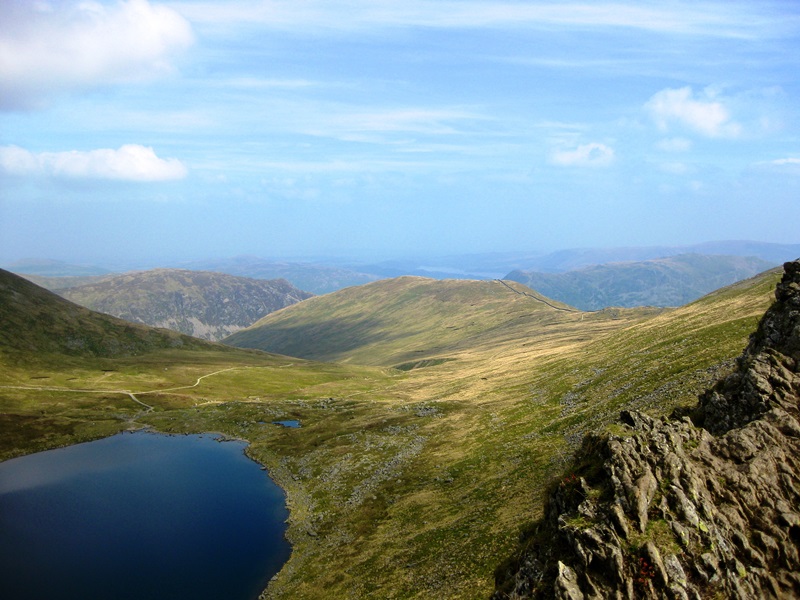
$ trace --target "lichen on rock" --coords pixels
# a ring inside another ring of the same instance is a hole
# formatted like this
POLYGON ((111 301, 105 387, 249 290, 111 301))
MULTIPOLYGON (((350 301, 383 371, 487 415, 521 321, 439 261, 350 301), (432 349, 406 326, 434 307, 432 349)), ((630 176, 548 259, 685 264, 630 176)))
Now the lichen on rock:
POLYGON ((701 396, 698 406, 691 412, 657 420, 639 412, 622 412, 621 419, 628 429, 624 435, 589 436, 577 455, 573 471, 550 494, 544 517, 529 533, 518 556, 497 570, 494 600, 528 598, 592 599, 675 598, 800 598, 800 303, 800 261, 784 264, 785 274, 776 291, 776 302, 765 314, 733 372, 701 396))

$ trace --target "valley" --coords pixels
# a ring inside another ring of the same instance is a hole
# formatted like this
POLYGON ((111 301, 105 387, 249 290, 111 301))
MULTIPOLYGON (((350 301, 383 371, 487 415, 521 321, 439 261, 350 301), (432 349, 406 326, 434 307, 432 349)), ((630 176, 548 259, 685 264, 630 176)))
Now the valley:
MULTIPOLYGON (((614 427, 621 408, 636 408, 656 417, 695 403, 697 394, 730 368, 768 305, 780 273, 773 270, 676 309, 608 309, 588 314, 548 300, 513 282, 439 281, 415 277, 380 281, 301 302, 267 317, 231 340, 245 349, 175 337, 146 347, 131 343, 83 353, 52 343, 45 329, 29 325, 0 347, 1 459, 144 427, 170 433, 216 432, 250 442, 247 451, 287 493, 292 557, 264 594, 270 598, 488 598, 494 587, 494 571, 515 549, 520 532, 542 512, 542 496, 562 474, 586 433, 614 427), (298 420, 301 428, 284 428, 271 423, 277 420, 298 420)), ((57 315, 74 309, 13 281, 14 294, 36 295, 39 312, 58 324, 57 315)), ((104 321, 106 331, 125 331, 129 323, 104 321)), ((4 315, 5 322, 23 323, 22 315, 4 315)))

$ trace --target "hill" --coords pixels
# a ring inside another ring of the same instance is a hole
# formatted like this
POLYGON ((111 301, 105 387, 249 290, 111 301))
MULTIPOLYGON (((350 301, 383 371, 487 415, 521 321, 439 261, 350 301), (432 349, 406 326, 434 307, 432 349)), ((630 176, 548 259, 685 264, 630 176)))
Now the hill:
POLYGON ((310 297, 313 295, 299 290, 284 280, 259 280, 209 272, 166 269, 159 269, 105 277, 97 282, 59 290, 59 294, 80 305, 133 322, 171 329, 203 339, 218 340, 250 325, 267 314, 310 297))
POLYGON ((770 263, 760 259, 717 255, 683 254, 676 256, 638 262, 624 262, 590 266, 563 273, 546 273, 523 271, 512 271, 506 278, 523 284, 547 296, 565 302, 583 310, 597 310, 611 306, 629 307, 640 306, 681 306, 715 290, 743 279, 749 278, 772 267, 770 263))
POLYGON ((785 275, 775 291, 776 301, 761 320, 735 370, 704 393, 692 411, 677 411, 668 419, 655 419, 635 411, 622 412, 623 427, 617 434, 588 437, 568 475, 552 491, 545 514, 524 539, 524 549, 512 563, 499 570, 495 600, 531 598, 635 597, 648 598, 788 598, 800 595, 798 543, 800 524, 797 514, 800 450, 800 311, 800 262, 785 264, 785 275))
MULTIPOLYGON (((337 316, 348 315, 355 329, 341 328, 345 335, 303 340, 309 350, 319 341, 342 363, 319 363, 208 344, 209 351, 164 350, 128 358, 63 360, 47 368, 26 362, 13 369, 0 369, 0 458, 132 427, 150 426, 171 433, 214 431, 249 441, 248 454, 262 463, 286 492, 292 557, 268 588, 269 598, 405 598, 486 599, 492 592, 498 559, 512 555, 526 526, 542 516, 541 497, 564 478, 583 439, 607 429, 615 433, 620 410, 639 410, 656 419, 678 407, 695 405, 698 394, 720 375, 728 373, 769 302, 779 275, 769 272, 713 293, 678 309, 609 309, 588 314, 548 300, 518 284, 506 282, 439 282, 407 278, 372 284, 379 293, 359 296, 352 289, 306 301, 317 306, 303 326, 336 326, 337 316), (302 427, 288 430, 270 423, 277 419, 299 419, 302 427), (342 306, 327 315, 326 303, 332 300, 342 306), (367 360, 382 367, 359 366, 356 361, 367 360)), ((268 320, 301 309, 305 302, 270 315, 268 320)))
POLYGON ((718 241, 682 246, 654 246, 603 248, 579 248, 565 249, 538 256, 531 256, 526 259, 527 265, 512 270, 521 270, 553 273, 569 271, 589 266, 619 262, 639 262, 687 254, 720 255, 758 258, 776 266, 800 256, 800 244, 785 244, 745 241, 718 241))
POLYGON ((261 279, 285 279, 298 288, 313 294, 324 294, 347 287, 361 285, 379 279, 377 275, 365 273, 339 266, 296 261, 273 261, 251 256, 240 256, 235 258, 198 261, 185 264, 182 268, 219 272, 237 276, 261 279))
POLYGON ((508 329, 527 330, 560 320, 574 321, 580 319, 579 310, 551 301, 517 284, 498 281, 438 280, 407 276, 350 288, 315 298, 261 319, 252 326, 225 339, 225 343, 233 346, 258 349, 316 360, 362 364, 408 367, 421 360, 442 359, 440 353, 494 341, 506 335, 508 329))
POLYGON ((111 272, 100 267, 90 266, 76 265, 62 261, 50 259, 26 259, 17 261, 3 266, 8 270, 20 274, 44 277, 89 277, 106 275, 111 272))
POLYGON ((19 360, 36 360, 43 355, 60 354, 75 356, 109 357, 128 356, 165 348, 197 348, 207 346, 202 341, 170 331, 135 325, 110 316, 96 313, 66 300, 10 272, 0 270, 0 353, 12 356, 19 360))
POLYGON ((78 286, 97 283, 116 275, 114 274, 101 275, 71 276, 45 276, 30 274, 12 270, 12 271, 39 286, 58 293, 61 290, 78 286))
POLYGON ((660 246, 597 248, 570 248, 548 253, 524 251, 481 253, 463 255, 412 257, 397 259, 371 264, 351 264, 350 268, 366 273, 378 275, 383 278, 411 275, 435 278, 484 279, 501 278, 513 271, 531 271, 547 273, 558 273, 595 265, 619 262, 638 262, 686 254, 725 255, 760 259, 769 264, 763 268, 773 267, 800 256, 800 244, 785 244, 743 241, 719 241, 681 246, 660 246))

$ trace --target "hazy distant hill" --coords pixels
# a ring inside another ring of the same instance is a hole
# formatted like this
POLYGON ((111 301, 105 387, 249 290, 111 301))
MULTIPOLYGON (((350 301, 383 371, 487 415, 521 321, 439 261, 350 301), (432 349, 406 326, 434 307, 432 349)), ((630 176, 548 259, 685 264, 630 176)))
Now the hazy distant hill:
POLYGON ((563 272, 588 266, 618 262, 636 262, 677 256, 685 254, 724 255, 743 257, 754 257, 766 261, 772 267, 800 257, 800 244, 782 244, 746 241, 722 241, 683 246, 658 246, 603 248, 578 248, 561 250, 537 257, 530 257, 527 261, 527 265, 516 270, 547 272, 563 272))
POLYGON ((68 301, 10 272, 0 270, 0 354, 12 354, 19 359, 39 357, 44 354, 59 354, 108 357, 132 355, 163 348, 192 347, 206 347, 208 343, 175 332, 132 324, 110 316, 97 313, 68 301))
POLYGON ((78 277, 99 276, 108 274, 111 272, 101 267, 77 265, 71 264, 63 261, 48 259, 25 259, 4 265, 5 269, 18 274, 39 276, 40 277, 78 277))
POLYGON ((448 278, 489 279, 500 278, 512 271, 562 272, 588 266, 616 262, 634 262, 687 254, 724 255, 761 258, 773 267, 800 256, 800 244, 783 244, 747 241, 723 241, 681 246, 660 246, 597 248, 578 248, 564 249, 548 253, 525 251, 478 253, 460 255, 407 257, 369 264, 347 265, 352 269, 384 277, 394 277, 404 275, 415 275, 439 279, 448 278))
POLYGON ((523 284, 545 295, 584 310, 596 310, 611 306, 629 307, 640 306, 681 306, 714 290, 765 271, 774 265, 761 259, 732 256, 710 256, 695 254, 686 254, 667 258, 637 262, 623 262, 592 266, 562 273, 550 273, 515 271, 508 274, 506 278, 523 284))
POLYGON ((272 261, 250 256, 242 256, 233 258, 192 262, 182 266, 192 269, 199 269, 258 279, 285 279, 298 288, 316 294, 324 294, 347 287, 364 284, 382 278, 376 275, 364 273, 340 267, 312 263, 281 261, 272 261))
POLYGON ((400 277, 342 290, 312 299, 263 318, 251 327, 225 339, 224 343, 243 348, 252 348, 309 359, 327 361, 352 361, 357 364, 413 367, 417 361, 442 360, 441 354, 461 345, 477 345, 489 340, 492 345, 509 330, 542 325, 554 315, 579 314, 576 309, 550 300, 513 282, 461 280, 436 280, 418 277, 400 277))
POLYGON ((45 288, 51 291, 56 291, 84 285, 97 283, 109 277, 116 276, 112 274, 110 275, 64 276, 44 276, 22 273, 16 273, 19 275, 41 287, 45 288))
POLYGON ((166 269, 157 269, 108 277, 98 282, 58 291, 62 296, 83 306, 133 322, 171 329, 203 339, 218 340, 250 325, 265 315, 310 297, 313 295, 300 290, 284 280, 259 280, 209 272, 166 269))

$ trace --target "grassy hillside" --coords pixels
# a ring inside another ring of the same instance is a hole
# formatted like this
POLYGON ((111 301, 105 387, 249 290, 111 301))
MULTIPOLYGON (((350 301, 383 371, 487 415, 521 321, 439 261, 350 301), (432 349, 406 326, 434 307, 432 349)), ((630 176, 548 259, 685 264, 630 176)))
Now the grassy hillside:
POLYGON ((38 361, 50 354, 56 355, 109 357, 134 355, 158 349, 182 347, 191 348, 204 347, 203 342, 174 332, 135 325, 107 315, 98 314, 70 302, 14 274, 0 270, 0 353, 18 360, 38 361))
POLYGON ((433 358, 446 359, 447 353, 459 348, 471 348, 484 343, 495 344, 506 335, 520 336, 555 323, 581 322, 583 316, 579 311, 547 299, 513 282, 461 280, 436 280, 418 277, 400 277, 351 288, 313 299, 265 317, 252 326, 225 339, 225 343, 235 346, 253 348, 316 360, 353 362, 360 364, 411 367, 416 362, 433 358))
POLYGON ((310 293, 297 289, 285 280, 260 280, 210 272, 169 269, 157 269, 107 277, 102 280, 59 291, 62 296, 83 306, 133 322, 167 328, 204 339, 218 340, 250 325, 267 314, 310 297, 310 293))
POLYGON ((760 259, 734 256, 709 256, 697 254, 684 254, 672 257, 638 262, 624 262, 596 265, 562 273, 546 273, 526 271, 513 271, 507 275, 507 279, 519 282, 548 296, 573 305, 583 310, 597 310, 611 306, 629 307, 640 306, 680 306, 722 287, 753 276, 770 268, 772 264, 760 259))
POLYGON ((0 270, 0 459, 41 449, 108 435, 129 427, 140 427, 136 418, 166 408, 220 402, 243 390, 258 394, 301 389, 342 379, 359 380, 366 371, 383 378, 380 371, 319 365, 296 359, 237 349, 197 339, 171 331, 134 324, 78 306, 14 274, 0 270), (229 372, 236 372, 234 379, 218 389, 214 384, 201 386, 199 378, 210 375, 222 381, 229 372), (268 383, 263 380, 263 372, 269 372, 268 383))
MULTIPOLYGON (((621 407, 633 405, 658 415, 694 401, 694 397, 741 352, 758 319, 770 303, 779 274, 767 273, 674 310, 616 309, 587 314, 525 294, 525 287, 497 282, 436 282, 409 277, 375 284, 314 299, 273 314, 316 334, 303 342, 310 353, 317 346, 340 363, 328 364, 230 350, 230 354, 164 350, 138 358, 94 360, 36 369, 17 367, 0 371, 0 412, 27 420, 38 435, 27 447, 77 438, 101 416, 116 427, 150 425, 173 432, 219 431, 251 441, 248 452, 268 467, 272 477, 287 491, 292 558, 269 588, 271 598, 486 598, 493 591, 493 569, 515 548, 519 533, 541 510, 541 495, 563 473, 573 450, 586 432, 610 426, 621 407), (47 419, 68 421, 75 433, 50 440, 47 419), (285 429, 270 424, 276 418, 300 419, 301 429, 285 429), (129 390, 152 411, 134 402, 123 390, 129 390), (106 393, 80 392, 104 388, 106 393), (362 361, 377 366, 354 366, 362 361)), ((17 426, 0 424, 0 441, 17 426)), ((13 452, 24 451, 22 439, 13 452)))

